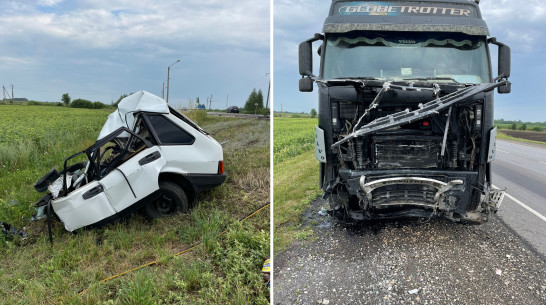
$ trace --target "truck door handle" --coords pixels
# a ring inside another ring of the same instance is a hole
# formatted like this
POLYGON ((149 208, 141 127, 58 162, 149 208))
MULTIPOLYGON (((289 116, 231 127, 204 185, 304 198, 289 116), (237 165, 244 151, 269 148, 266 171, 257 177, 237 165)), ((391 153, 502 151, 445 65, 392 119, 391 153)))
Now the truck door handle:
POLYGON ((139 164, 142 166, 149 163, 154 161, 160 158, 161 156, 160 152, 158 151, 156 151, 152 153, 139 160, 139 164))
POLYGON ((99 185, 91 189, 83 194, 83 199, 86 200, 91 198, 103 192, 104 190, 102 186, 103 185, 99 185))

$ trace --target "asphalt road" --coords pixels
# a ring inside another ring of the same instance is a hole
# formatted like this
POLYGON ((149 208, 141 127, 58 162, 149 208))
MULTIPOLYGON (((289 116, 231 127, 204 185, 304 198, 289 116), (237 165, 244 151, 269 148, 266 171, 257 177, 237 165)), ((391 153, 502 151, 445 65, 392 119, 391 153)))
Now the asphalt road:
POLYGON ((274 304, 529 304, 546 304, 546 192, 546 147, 505 141, 497 141, 497 158, 493 164, 493 184, 500 188, 507 188, 507 195, 497 215, 483 225, 462 225, 440 219, 384 221, 346 224, 331 216, 321 216, 317 213, 323 206, 328 208, 327 203, 319 199, 312 201, 303 218, 303 226, 313 229, 313 235, 305 240, 296 240, 286 251, 276 254, 274 262, 274 304))
POLYGON ((216 112, 207 112, 208 115, 223 116, 227 117, 242 118, 253 119, 251 118, 268 119, 269 117, 268 115, 254 114, 246 114, 236 113, 216 112))
POLYGON ((329 215, 321 217, 318 213, 322 206, 327 207, 327 202, 317 199, 311 203, 303 218, 304 226, 313 228, 313 235, 303 240, 296 240, 287 250, 277 254, 274 260, 273 305, 294 304, 326 304, 330 305, 347 304, 477 304, 488 304, 541 305, 546 304, 546 264, 527 243, 498 217, 492 217, 489 222, 481 225, 466 225, 454 223, 441 219, 432 219, 428 221, 404 219, 396 221, 382 221, 355 223, 344 223, 329 215))
POLYGON ((499 188, 506 188, 508 194, 504 199, 501 209, 496 215, 540 253, 546 257, 546 145, 533 144, 521 142, 498 140, 497 145, 497 152, 496 159, 493 163, 493 184, 499 188))

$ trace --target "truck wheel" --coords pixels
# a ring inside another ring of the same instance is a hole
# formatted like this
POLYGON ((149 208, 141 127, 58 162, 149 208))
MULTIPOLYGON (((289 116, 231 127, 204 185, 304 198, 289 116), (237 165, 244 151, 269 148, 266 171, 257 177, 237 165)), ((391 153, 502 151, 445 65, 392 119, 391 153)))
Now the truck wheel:
POLYGON ((188 210, 188 199, 183 189, 178 184, 168 181, 159 181, 159 190, 147 200, 144 210, 147 215, 152 218, 157 218, 172 215, 180 212, 185 214, 188 210))

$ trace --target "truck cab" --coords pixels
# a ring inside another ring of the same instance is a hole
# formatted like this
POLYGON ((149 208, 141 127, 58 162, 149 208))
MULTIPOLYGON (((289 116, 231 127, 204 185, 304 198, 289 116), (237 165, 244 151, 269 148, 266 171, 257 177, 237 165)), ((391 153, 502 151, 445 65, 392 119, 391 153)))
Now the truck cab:
POLYGON ((300 92, 311 92, 315 83, 318 89, 319 117, 315 133, 315 153, 320 165, 319 182, 332 209, 340 211, 342 216, 357 219, 442 216, 451 220, 478 223, 487 221, 489 213, 496 210, 502 201, 504 191, 492 189, 491 163, 495 158, 496 130, 493 125, 494 88, 499 94, 510 93, 510 48, 491 36, 479 8, 479 1, 460 0, 386 1, 357 1, 333 0, 322 31, 299 45, 300 92), (317 76, 313 74, 313 44, 316 40, 321 42, 317 52, 320 57, 320 70, 317 76), (492 76, 490 46, 498 46, 498 74, 492 76))

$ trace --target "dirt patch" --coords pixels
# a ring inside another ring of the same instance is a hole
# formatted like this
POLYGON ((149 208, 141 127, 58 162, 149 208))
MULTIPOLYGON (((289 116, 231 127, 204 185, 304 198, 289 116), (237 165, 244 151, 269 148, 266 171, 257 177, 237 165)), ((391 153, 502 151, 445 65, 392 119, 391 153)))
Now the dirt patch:
POLYGON ((513 137, 518 138, 536 141, 542 142, 546 142, 546 132, 527 131, 523 131, 511 130, 510 130, 503 129, 498 131, 501 132, 505 134, 513 137))
POLYGON ((304 223, 313 228, 314 236, 306 241, 293 243, 288 249, 275 257, 274 304, 546 304, 546 262, 515 235, 496 217, 492 217, 488 223, 476 226, 459 224, 440 219, 433 219, 429 221, 413 220, 349 223, 342 223, 332 216, 321 216, 317 213, 326 202, 316 199, 304 216, 304 223))

